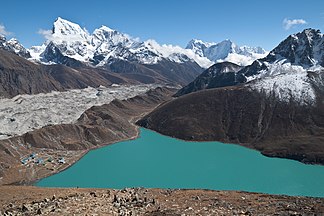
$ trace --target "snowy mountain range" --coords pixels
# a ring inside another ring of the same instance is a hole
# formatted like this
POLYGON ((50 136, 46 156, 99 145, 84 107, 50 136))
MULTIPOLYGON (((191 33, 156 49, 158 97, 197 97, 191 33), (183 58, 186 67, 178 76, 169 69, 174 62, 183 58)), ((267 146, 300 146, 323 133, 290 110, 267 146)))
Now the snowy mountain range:
POLYGON ((192 40, 185 49, 178 46, 168 45, 161 45, 153 40, 141 41, 121 32, 112 29, 106 26, 102 26, 94 30, 91 35, 85 28, 81 28, 79 25, 59 17, 54 23, 52 33, 47 36, 47 41, 40 46, 31 47, 30 52, 33 60, 47 64, 61 63, 57 57, 58 50, 64 56, 99 67, 104 67, 112 63, 117 59, 149 65, 153 65, 165 60, 177 63, 182 63, 190 61, 195 62, 202 68, 206 68, 219 61, 231 60, 241 65, 245 65, 251 62, 257 58, 264 57, 266 52, 261 48, 239 47, 228 40, 218 43, 206 43, 196 40, 192 40))
MULTIPOLYGON (((292 34, 283 41, 264 58, 256 60, 251 64, 238 70, 238 67, 228 67, 227 63, 219 63, 211 67, 204 72, 191 83, 179 91, 176 95, 181 95, 206 88, 212 88, 226 86, 230 86, 244 83, 247 88, 261 92, 265 92, 269 95, 275 95, 281 101, 289 102, 291 100, 299 102, 301 104, 314 104, 316 101, 316 92, 324 90, 323 80, 324 68, 324 39, 323 35, 319 30, 311 29, 307 29, 296 34, 292 34), (219 70, 225 66, 226 70, 219 70)), ((207 46, 200 42, 201 47, 207 46)), ((195 49, 198 53, 202 50, 195 49)), ((262 52, 261 49, 256 51, 262 52)), ((206 44, 210 47, 212 45, 206 44)))
POLYGON ((238 65, 245 66, 251 64, 254 60, 265 57, 267 53, 263 48, 259 47, 238 46, 230 40, 228 39, 218 43, 203 42, 203 41, 197 39, 193 39, 187 44, 186 48, 194 51, 199 56, 208 58, 211 62, 222 62, 226 61, 238 64, 238 65))
POLYGON ((110 27, 105 26, 95 29, 91 35, 85 28, 81 28, 79 25, 66 20, 59 17, 54 23, 52 31, 52 34, 48 35, 47 40, 42 46, 35 46, 30 49, 30 52, 34 60, 49 64, 54 63, 60 63, 49 57, 49 51, 54 51, 54 47, 56 48, 64 55, 82 62, 90 63, 95 66, 104 66, 110 63, 116 59, 125 60, 142 64, 155 64, 163 59, 178 63, 181 63, 189 61, 195 61, 202 67, 209 67, 212 63, 208 59, 196 55, 190 50, 183 49, 177 46, 165 45, 160 45, 154 41, 150 40, 143 42, 128 35, 109 28, 110 27))

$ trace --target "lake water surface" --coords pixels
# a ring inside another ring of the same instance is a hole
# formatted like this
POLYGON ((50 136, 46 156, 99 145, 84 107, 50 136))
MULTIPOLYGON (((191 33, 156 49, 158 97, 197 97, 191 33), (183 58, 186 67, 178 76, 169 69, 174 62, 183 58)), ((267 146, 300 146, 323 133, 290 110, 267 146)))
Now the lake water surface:
POLYGON ((38 182, 36 186, 55 187, 79 187, 118 188, 133 187, 160 188, 193 188, 223 190, 239 190, 275 194, 298 195, 307 196, 324 197, 324 166, 314 165, 306 165, 296 161, 285 159, 263 157, 259 152, 236 145, 213 142, 187 142, 161 135, 155 132, 141 128, 140 138, 134 140, 121 142, 91 151, 75 164, 63 172, 53 175, 38 182))

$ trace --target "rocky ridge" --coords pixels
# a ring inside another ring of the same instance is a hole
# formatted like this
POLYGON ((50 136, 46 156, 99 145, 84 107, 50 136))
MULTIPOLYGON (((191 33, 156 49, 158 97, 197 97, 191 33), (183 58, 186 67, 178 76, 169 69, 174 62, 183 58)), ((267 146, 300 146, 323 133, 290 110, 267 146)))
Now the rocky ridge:
POLYGON ((0 213, 6 215, 60 215, 70 214, 85 215, 89 214, 108 215, 154 215, 158 216, 163 215, 271 215, 275 214, 282 215, 316 215, 324 213, 323 198, 294 197, 230 191, 188 190, 153 189, 135 188, 127 188, 119 190, 105 189, 59 189, 28 187, 2 186, 0 189, 0 213), (4 197, 6 193, 10 197, 4 197))
POLYGON ((220 62, 222 63, 217 63, 207 69, 202 73, 193 81, 186 86, 179 90, 175 95, 176 97, 193 92, 205 89, 215 88, 233 85, 236 85, 237 83, 235 80, 236 73, 243 67, 230 62, 220 62))

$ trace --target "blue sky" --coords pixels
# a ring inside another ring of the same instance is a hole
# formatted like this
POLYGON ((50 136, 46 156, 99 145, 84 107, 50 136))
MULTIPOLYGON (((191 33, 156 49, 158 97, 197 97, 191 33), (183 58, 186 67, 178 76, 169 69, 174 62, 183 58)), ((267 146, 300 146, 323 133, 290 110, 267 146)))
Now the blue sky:
POLYGON ((259 0, 228 0, 224 1, 208 0, 110 0, 103 1, 95 0, 88 1, 82 0, 57 0, 53 1, 39 0, 11 0, 1 2, 0 15, 0 24, 5 27, 5 31, 13 33, 7 38, 16 37, 27 47, 41 44, 45 39, 37 33, 41 29, 51 29, 53 23, 58 16, 79 24, 90 32, 99 27, 105 25, 143 40, 153 39, 160 43, 179 45, 184 47, 190 39, 196 38, 208 41, 218 42, 225 39, 230 39, 239 45, 261 46, 269 50, 275 47, 278 43, 289 35, 309 27, 324 30, 324 0, 318 0, 309 1, 293 0, 284 1, 280 0, 263 1, 259 0), (283 19, 296 20, 291 23, 308 22, 305 24, 289 25, 290 29, 285 29, 283 25, 283 19))

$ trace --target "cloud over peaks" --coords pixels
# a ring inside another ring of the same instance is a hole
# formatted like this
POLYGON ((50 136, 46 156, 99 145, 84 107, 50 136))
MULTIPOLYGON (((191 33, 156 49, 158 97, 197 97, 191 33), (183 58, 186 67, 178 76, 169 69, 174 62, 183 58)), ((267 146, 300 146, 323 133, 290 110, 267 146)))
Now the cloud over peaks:
POLYGON ((44 38, 49 40, 50 39, 52 38, 52 30, 48 30, 40 29, 39 30, 37 33, 43 36, 44 36, 44 38))
POLYGON ((285 18, 283 21, 283 28, 286 30, 288 30, 292 28, 293 26, 298 25, 303 25, 308 23, 303 19, 291 19, 285 18))
POLYGON ((0 35, 2 35, 7 36, 12 34, 12 33, 7 31, 4 25, 0 24, 0 35))

